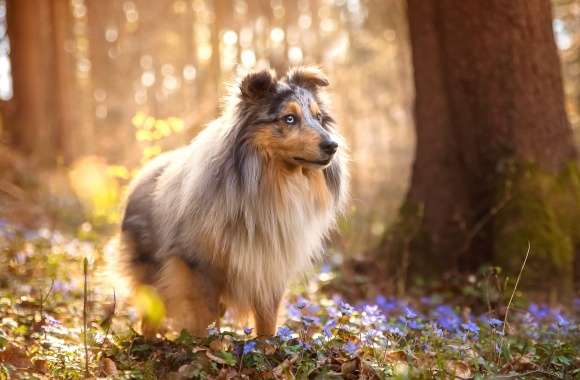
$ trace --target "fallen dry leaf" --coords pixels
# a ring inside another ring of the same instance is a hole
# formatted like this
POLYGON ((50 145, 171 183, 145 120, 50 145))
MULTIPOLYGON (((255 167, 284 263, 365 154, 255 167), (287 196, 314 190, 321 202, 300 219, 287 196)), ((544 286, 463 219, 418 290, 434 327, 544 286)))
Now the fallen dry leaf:
POLYGON ((294 377, 292 375, 291 371, 289 370, 293 363, 298 359, 298 355, 297 355, 287 359, 286 359, 282 362, 276 367, 272 370, 272 374, 277 378, 288 379, 293 379, 294 377))
POLYGON ((259 346, 263 352, 267 355, 271 355, 275 353, 276 351, 276 346, 268 342, 261 342, 260 341, 259 346))
POLYGON ((500 373, 505 374, 512 372, 512 371, 517 372, 525 372, 535 370, 538 368, 536 364, 533 363, 530 353, 523 355, 517 354, 511 361, 506 364, 501 368, 500 373))
POLYGON ((25 349, 12 343, 10 343, 4 350, 0 352, 0 362, 7 363, 17 368, 21 369, 28 368, 32 368, 33 364, 25 349))
POLYGON ((38 372, 44 374, 48 372, 48 361, 44 359, 37 359, 33 361, 33 363, 34 369, 38 372))
POLYGON ((212 351, 216 352, 221 351, 228 351, 231 345, 231 338, 230 336, 226 336, 222 338, 220 338, 214 339, 214 340, 210 342, 209 347, 212 351))
POLYGON ((108 376, 114 376, 118 374, 118 371, 116 365, 112 359, 108 358, 103 358, 100 363, 100 366, 102 373, 108 376))
POLYGON ((398 351, 394 351, 386 352, 384 356, 384 360, 391 363, 398 362, 407 362, 407 355, 404 351, 400 350, 396 350, 398 351))
POLYGON ((354 372, 359 370, 360 368, 360 358, 357 357, 355 358, 347 361, 341 364, 341 372, 343 376, 347 376, 354 373, 354 372))
POLYGON ((469 379, 472 377, 472 373, 470 367, 464 362, 457 360, 453 361, 446 361, 446 368, 447 372, 455 376, 455 378, 462 379, 469 379))
POLYGON ((205 353, 209 359, 219 364, 226 365, 227 365, 227 361, 218 356, 215 355, 209 351, 206 351, 205 353))

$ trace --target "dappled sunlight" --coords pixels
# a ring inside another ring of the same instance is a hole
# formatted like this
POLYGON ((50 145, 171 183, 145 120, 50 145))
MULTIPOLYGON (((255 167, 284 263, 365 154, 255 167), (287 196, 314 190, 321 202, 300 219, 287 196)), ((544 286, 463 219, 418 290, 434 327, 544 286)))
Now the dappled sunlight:
POLYGON ((117 181, 109 175, 109 171, 104 159, 98 157, 90 156, 76 161, 72 166, 69 172, 69 178, 71 187, 80 201, 91 216, 98 222, 114 222, 118 220, 118 207, 121 196, 121 190, 117 181))
POLYGON ((431 0, 0 0, 0 380, 17 379, 388 379, 580 378, 580 0, 479 0, 448 2, 431 0))

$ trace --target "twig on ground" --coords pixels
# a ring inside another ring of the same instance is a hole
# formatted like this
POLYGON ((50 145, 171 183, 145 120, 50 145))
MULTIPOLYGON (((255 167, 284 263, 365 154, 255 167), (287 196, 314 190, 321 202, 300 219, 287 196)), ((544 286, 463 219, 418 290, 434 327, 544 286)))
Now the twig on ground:
POLYGON ((106 325, 105 335, 104 336, 103 340, 100 345, 99 349, 102 350, 105 342, 106 342, 111 326, 113 317, 114 317, 116 310, 116 293, 114 287, 113 290, 113 303, 108 314, 103 322, 101 322, 101 325, 106 325))
POLYGON ((508 323, 509 312, 516 292, 526 264, 531 250, 531 244, 528 240, 528 247, 521 267, 512 292, 509 301, 507 305, 505 314, 502 328, 502 332, 500 340, 500 348, 498 351, 498 356, 497 360, 498 364, 499 364, 506 331, 506 327, 508 323))
POLYGON ((87 330, 87 318, 88 296, 88 259, 85 257, 83 261, 83 274, 84 278, 83 295, 83 340, 85 355, 85 378, 89 377, 89 356, 87 338, 88 331, 87 330))
POLYGON ((511 305, 514 297, 517 290, 518 285, 522 275, 529 255, 531 250, 531 244, 532 243, 528 242, 528 248, 521 267, 517 278, 511 295, 507 306, 502 329, 502 334, 505 335, 506 326, 508 322, 508 316, 511 305))
POLYGON ((544 375, 553 378, 559 378, 559 376, 550 372, 545 371, 541 370, 532 370, 527 372, 514 374, 506 375, 497 375, 489 378, 494 379, 503 379, 520 378, 538 374, 544 375))
POLYGON ((42 294, 42 290, 40 296, 40 310, 41 321, 45 320, 44 319, 44 304, 52 292, 53 290, 55 280, 53 279, 52 278, 51 283, 49 289, 45 295, 42 294))

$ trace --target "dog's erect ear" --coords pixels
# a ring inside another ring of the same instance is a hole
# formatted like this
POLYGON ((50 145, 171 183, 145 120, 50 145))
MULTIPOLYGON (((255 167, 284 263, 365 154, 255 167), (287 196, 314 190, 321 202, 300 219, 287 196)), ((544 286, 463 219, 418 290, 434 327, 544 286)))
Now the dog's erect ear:
POLYGON ((327 78, 324 74, 318 67, 310 66, 304 67, 299 67, 289 70, 286 76, 288 83, 311 89, 315 89, 317 87, 321 87, 328 86, 329 82, 327 78))
POLYGON ((264 69, 260 71, 249 73, 243 78, 240 85, 241 97, 247 100, 258 100, 274 92, 276 87, 276 83, 275 73, 271 70, 264 69))

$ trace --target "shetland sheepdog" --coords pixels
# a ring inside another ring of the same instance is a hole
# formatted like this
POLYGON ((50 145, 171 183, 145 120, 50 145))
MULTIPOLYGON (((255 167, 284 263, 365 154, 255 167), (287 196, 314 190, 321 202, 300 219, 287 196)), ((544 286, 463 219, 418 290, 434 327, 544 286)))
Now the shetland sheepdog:
MULTIPOLYGON (((161 155, 149 162, 130 185, 121 228, 122 249, 119 259, 133 284, 153 287, 164 303, 167 315, 175 328, 188 330, 197 337, 205 335, 209 324, 217 323, 226 309, 253 315, 257 336, 269 336, 275 333, 278 308, 289 281, 306 273, 321 255, 324 238, 333 227, 337 213, 343 209, 347 192, 346 147, 329 113, 322 88, 330 83, 317 67, 301 67, 290 70, 282 79, 269 70, 256 71, 240 77, 230 88, 221 116, 210 124, 187 146, 161 155)), ((156 330, 143 319, 144 334, 153 334, 156 330)))

